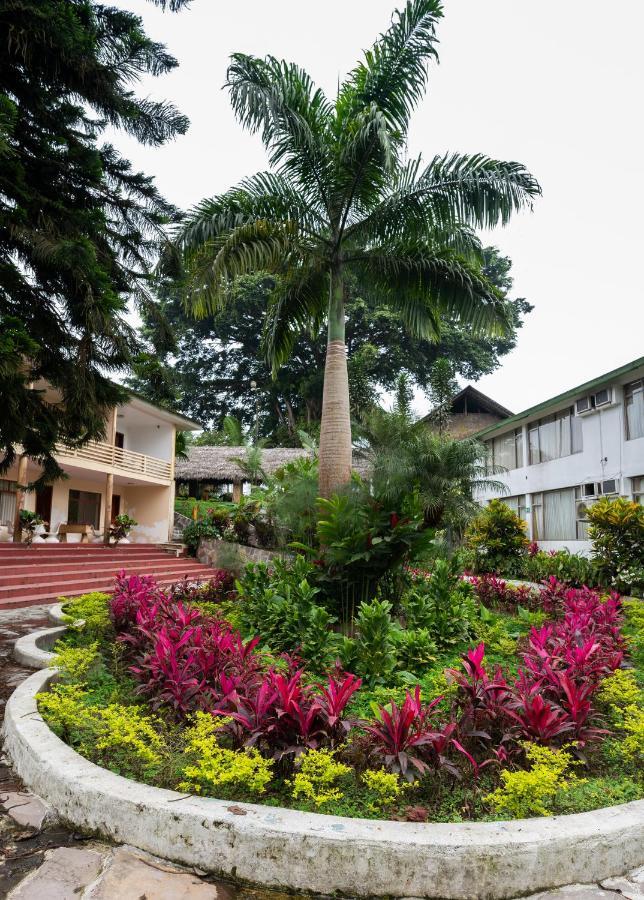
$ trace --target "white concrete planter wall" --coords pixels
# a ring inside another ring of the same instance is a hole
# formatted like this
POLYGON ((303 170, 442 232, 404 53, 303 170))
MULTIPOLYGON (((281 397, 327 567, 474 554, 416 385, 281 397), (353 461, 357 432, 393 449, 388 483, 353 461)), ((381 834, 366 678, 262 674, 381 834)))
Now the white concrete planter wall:
POLYGON ((466 900, 473 898, 511 898, 574 882, 596 882, 637 867, 644 862, 644 800, 579 815, 492 823, 424 824, 352 819, 185 795, 136 783, 107 771, 84 759, 54 735, 38 713, 35 696, 47 687, 55 673, 40 670, 20 685, 8 701, 4 728, 5 750, 28 787, 53 806, 64 820, 83 830, 94 831, 169 859, 214 873, 269 887, 329 894, 337 892, 355 896, 438 898, 466 900))

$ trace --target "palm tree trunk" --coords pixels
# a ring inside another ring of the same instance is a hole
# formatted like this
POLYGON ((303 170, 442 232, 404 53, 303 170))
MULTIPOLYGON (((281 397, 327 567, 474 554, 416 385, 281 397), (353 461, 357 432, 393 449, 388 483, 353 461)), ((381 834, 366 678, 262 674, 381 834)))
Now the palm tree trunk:
POLYGON ((323 393, 319 458, 319 495, 328 498, 351 479, 352 452, 351 430, 344 309, 343 284, 340 265, 333 270, 331 279, 328 324, 328 335, 323 393))

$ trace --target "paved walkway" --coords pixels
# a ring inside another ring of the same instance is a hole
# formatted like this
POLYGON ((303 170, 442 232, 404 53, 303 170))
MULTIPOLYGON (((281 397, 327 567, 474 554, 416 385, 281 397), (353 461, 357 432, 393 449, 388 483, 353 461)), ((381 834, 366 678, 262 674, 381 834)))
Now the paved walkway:
MULTIPOLYGON (((47 821, 47 808, 39 798, 25 791, 16 777, 0 756, 0 897, 9 900, 216 900, 298 900, 292 895, 241 888, 207 877, 204 873, 171 864, 131 847, 96 841, 47 821)), ((37 628, 49 625, 46 605, 0 613, 0 719, 7 698, 13 690, 30 672, 13 661, 11 651, 16 638, 37 628)), ((625 878, 610 879, 601 885, 573 885, 551 892, 535 894, 530 900, 578 900, 644 900, 644 866, 625 878)))

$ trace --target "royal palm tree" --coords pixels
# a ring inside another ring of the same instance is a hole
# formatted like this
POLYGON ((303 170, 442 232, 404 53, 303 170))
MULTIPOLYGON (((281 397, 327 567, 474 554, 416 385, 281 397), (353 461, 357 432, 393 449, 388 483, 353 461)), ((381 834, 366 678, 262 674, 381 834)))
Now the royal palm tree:
POLYGON ((345 337, 345 280, 351 272, 365 295, 373 294, 400 312, 406 325, 420 336, 437 337, 442 316, 449 313, 476 328, 504 330, 508 309, 481 271, 480 244, 472 229, 506 223, 513 212, 529 205, 540 189, 535 179, 517 162, 500 162, 479 154, 435 156, 427 166, 419 159, 403 161, 411 112, 424 94, 429 60, 436 57, 435 24, 442 15, 441 0, 410 0, 344 81, 331 102, 301 67, 269 56, 263 59, 241 54, 233 54, 226 84, 237 119, 251 132, 259 132, 269 155, 271 169, 246 179, 226 193, 203 201, 190 214, 178 238, 188 264, 188 304, 195 315, 206 315, 225 304, 229 281, 244 273, 262 270, 279 275, 263 327, 266 352, 275 369, 286 359, 300 330, 329 322, 319 455, 320 494, 327 497, 351 476, 351 433, 345 337))

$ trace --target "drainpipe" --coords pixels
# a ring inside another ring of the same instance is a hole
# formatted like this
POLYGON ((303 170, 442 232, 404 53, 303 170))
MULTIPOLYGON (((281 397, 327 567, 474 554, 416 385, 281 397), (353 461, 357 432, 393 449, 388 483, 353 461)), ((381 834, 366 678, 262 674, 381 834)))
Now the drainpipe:
MULTIPOLYGON (((104 545, 109 546, 110 540, 110 531, 112 514, 113 496, 114 476, 113 472, 109 472, 106 476, 105 497, 104 528, 103 541, 104 545)), ((117 406, 111 410, 106 431, 107 442, 113 449, 115 445, 117 417, 117 406)), ((114 456, 112 453, 112 468, 114 463, 114 456)))
MULTIPOLYGON (((532 506, 532 494, 526 490, 525 497, 525 501, 527 520, 527 534, 530 541, 534 541, 534 522, 532 506)), ((527 469, 530 463, 529 452, 529 431, 527 423, 522 426, 522 439, 523 461, 523 467, 527 469)))

